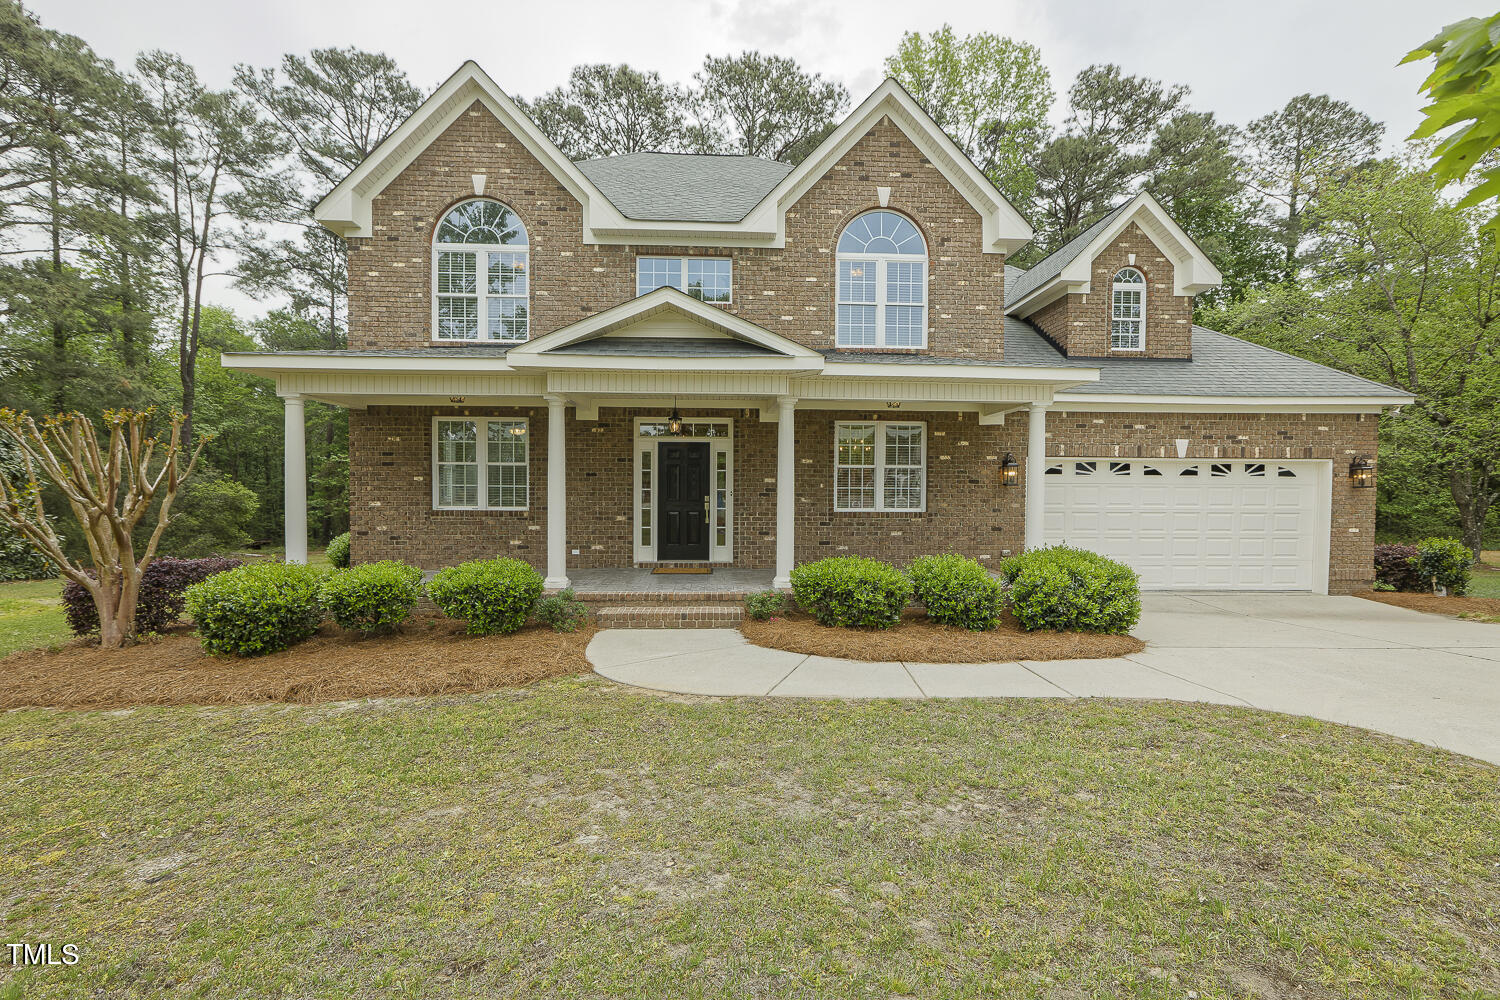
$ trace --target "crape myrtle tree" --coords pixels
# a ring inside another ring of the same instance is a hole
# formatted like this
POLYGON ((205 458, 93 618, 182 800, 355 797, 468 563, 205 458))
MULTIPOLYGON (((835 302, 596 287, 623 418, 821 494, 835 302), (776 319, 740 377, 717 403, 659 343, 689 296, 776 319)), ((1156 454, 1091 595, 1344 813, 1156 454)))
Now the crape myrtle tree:
POLYGON ((62 576, 87 590, 99 615, 101 646, 114 649, 132 642, 136 633, 136 611, 142 576, 171 520, 172 503, 185 480, 192 475, 205 440, 201 438, 185 462, 183 440, 184 415, 172 413, 169 436, 165 444, 147 431, 152 411, 107 410, 103 415, 103 441, 92 420, 77 412, 46 417, 39 424, 26 414, 0 409, 0 429, 19 454, 19 470, 7 467, 0 476, 0 524, 23 537, 55 564, 62 576), (71 559, 47 512, 42 486, 44 481, 59 490, 86 539, 88 559, 71 559), (157 522, 138 553, 135 538, 136 527, 153 511, 157 522))

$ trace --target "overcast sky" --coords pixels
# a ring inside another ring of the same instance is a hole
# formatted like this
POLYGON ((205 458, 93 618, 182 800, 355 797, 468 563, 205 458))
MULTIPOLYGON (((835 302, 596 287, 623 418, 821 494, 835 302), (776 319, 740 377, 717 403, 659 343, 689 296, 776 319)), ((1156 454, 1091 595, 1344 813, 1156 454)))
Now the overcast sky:
MULTIPOLYGON (((961 34, 986 30, 1037 44, 1061 97, 1079 68, 1110 61, 1130 72, 1190 86, 1192 105, 1242 125, 1303 92, 1332 94, 1386 123, 1393 144, 1417 125, 1422 64, 1395 68, 1402 55, 1451 21, 1488 12, 1449 0, 1264 0, 1256 4, 1171 0, 1031 0, 841 0, 671 0, 576 2, 413 3, 409 0, 254 0, 245 4, 195 0, 29 0, 47 26, 81 36, 103 55, 127 65, 142 49, 163 48, 183 55, 210 85, 227 85, 235 64, 273 65, 285 53, 348 45, 389 53, 424 91, 434 88, 467 58, 474 58, 510 94, 531 97, 562 82, 575 63, 622 61, 685 83, 706 56, 753 48, 793 56, 805 67, 843 81, 858 102, 880 82, 883 62, 906 30, 930 31, 947 21, 961 34)), ((223 303, 250 313, 262 309, 231 290, 220 294, 223 303)))

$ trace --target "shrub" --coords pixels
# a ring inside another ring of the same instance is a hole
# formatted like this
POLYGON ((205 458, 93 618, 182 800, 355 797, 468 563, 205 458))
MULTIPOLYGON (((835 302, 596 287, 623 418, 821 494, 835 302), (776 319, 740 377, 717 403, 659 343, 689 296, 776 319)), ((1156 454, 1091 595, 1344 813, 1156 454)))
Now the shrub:
POLYGON ((796 566, 790 574, 795 603, 823 625, 837 627, 889 628, 897 624, 912 595, 912 585, 910 579, 889 564, 868 558, 850 556, 829 558, 796 566))
POLYGON ((331 565, 336 568, 348 568, 350 564, 350 550, 351 544, 349 532, 344 532, 330 540, 326 548, 326 555, 331 565))
POLYGON ((1473 552, 1456 539, 1446 538, 1426 538, 1417 543, 1416 567, 1424 583, 1430 581, 1443 588, 1452 596, 1462 596, 1467 592, 1473 560, 1473 552))
POLYGON ((1393 590, 1407 592, 1420 592, 1430 590, 1429 582, 1424 579, 1417 565, 1418 546, 1406 544, 1384 544, 1374 546, 1374 564, 1376 581, 1386 584, 1393 590))
POLYGON ((282 650, 314 634, 324 617, 318 598, 319 572, 303 565, 266 562, 246 565, 212 576, 186 591, 186 610, 194 621, 202 645, 207 652, 245 656, 255 656, 282 650))
POLYGON ((916 600, 924 605, 931 620, 941 624, 958 626, 974 631, 994 629, 1003 608, 1004 592, 1002 585, 976 560, 956 554, 924 556, 913 561, 908 571, 912 581, 916 600))
POLYGON ((543 591, 543 579, 532 567, 522 561, 510 558, 498 558, 489 560, 475 560, 439 571, 427 585, 427 593, 446 616, 465 622, 465 631, 470 635, 508 634, 520 629, 543 591))
POLYGON ((343 628, 369 635, 387 634, 394 631, 409 615, 421 596, 422 570, 398 561, 381 561, 334 571, 322 579, 319 588, 319 599, 328 616, 343 628))
POLYGON ((557 632, 571 633, 575 631, 587 620, 588 614, 587 606, 576 598, 575 592, 571 589, 564 589, 537 602, 534 614, 537 619, 557 632))
POLYGON ((745 599, 746 615, 755 620, 765 620, 783 615, 786 607, 785 595, 781 592, 772 589, 747 595, 745 599))
MULTIPOLYGON (((227 557, 208 557, 193 559, 158 557, 150 562, 142 574, 137 606, 136 623, 138 633, 162 632, 178 622, 183 614, 186 590, 192 585, 241 565, 241 560, 227 557)), ((76 582, 69 581, 64 585, 62 593, 65 614, 70 628, 77 636, 98 633, 99 623, 97 609, 88 591, 76 582)))
POLYGON ((1060 546, 1029 551, 1001 563, 1000 573, 1007 581, 1012 612, 1025 630, 1078 631, 1125 634, 1140 620, 1139 578, 1129 567, 1092 552, 1060 546))

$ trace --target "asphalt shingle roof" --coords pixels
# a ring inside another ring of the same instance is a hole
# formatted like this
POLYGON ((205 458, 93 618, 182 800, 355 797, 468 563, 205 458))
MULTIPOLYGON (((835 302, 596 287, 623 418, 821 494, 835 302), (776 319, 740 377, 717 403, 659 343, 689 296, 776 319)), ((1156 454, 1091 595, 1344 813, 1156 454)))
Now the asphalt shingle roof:
POLYGON ((1192 327, 1192 359, 1112 358, 1065 357, 1031 323, 1007 315, 1004 344, 1005 363, 1018 365, 1099 368, 1101 379, 1066 390, 1071 393, 1188 396, 1294 397, 1351 396, 1402 398, 1408 393, 1200 326, 1192 327))
POLYGON ((749 156, 640 152, 580 161, 576 165, 627 218, 643 220, 711 222, 739 222, 793 169, 790 164, 749 156))
POLYGON ((1006 268, 1007 289, 1006 302, 1017 302, 1032 291, 1059 275, 1063 269, 1080 255, 1090 242, 1123 211, 1133 202, 1128 201, 1112 210, 1101 219, 1027 270, 1006 268), (1012 270, 1019 272, 1015 279, 1010 278, 1012 270))

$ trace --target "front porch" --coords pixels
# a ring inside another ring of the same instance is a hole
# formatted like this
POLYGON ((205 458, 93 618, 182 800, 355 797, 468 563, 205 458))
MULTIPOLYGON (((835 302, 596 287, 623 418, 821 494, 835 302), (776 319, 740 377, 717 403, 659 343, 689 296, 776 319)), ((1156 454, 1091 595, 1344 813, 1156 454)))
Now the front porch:
POLYGON ((578 597, 586 601, 604 599, 615 601, 640 599, 671 600, 743 599, 746 595, 770 589, 773 583, 774 571, 737 568, 716 568, 706 574, 656 574, 645 568, 595 568, 569 570, 571 585, 578 597))

